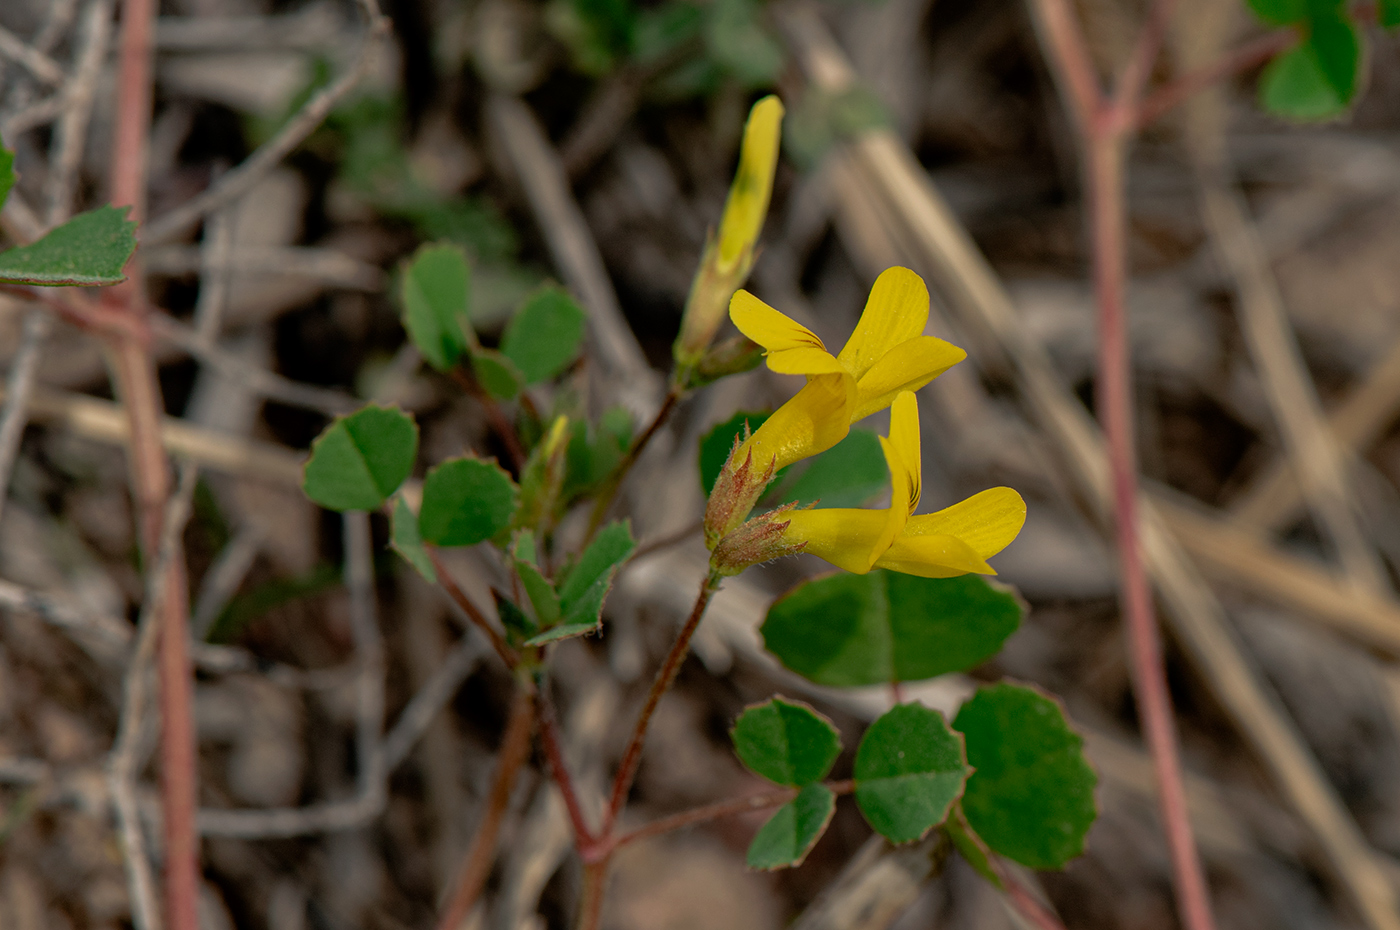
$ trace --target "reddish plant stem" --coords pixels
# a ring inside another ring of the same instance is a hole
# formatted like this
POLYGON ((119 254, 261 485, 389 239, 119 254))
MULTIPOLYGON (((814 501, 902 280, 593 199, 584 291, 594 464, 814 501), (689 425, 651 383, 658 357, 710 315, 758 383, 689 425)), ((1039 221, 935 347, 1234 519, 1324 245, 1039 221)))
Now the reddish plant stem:
POLYGON ((661 698, 673 682, 688 652, 690 642, 720 581, 720 577, 712 572, 704 581, 690 614, 653 682, 615 776, 608 806, 605 812, 601 834, 605 838, 610 836, 635 778, 650 721, 661 698))
POLYGON ((1080 137, 1099 324, 1099 367, 1096 388, 1098 412, 1106 434, 1120 570, 1120 600, 1127 627, 1130 659, 1141 725, 1153 758, 1163 822, 1173 868, 1175 893, 1180 918, 1188 930, 1214 930, 1208 890, 1187 814, 1174 721, 1152 597, 1142 565, 1137 508, 1137 470, 1132 409, 1132 383, 1126 321, 1127 256, 1126 251, 1125 159, 1127 146, 1138 123, 1140 93, 1161 41, 1173 0, 1155 0, 1133 65, 1111 95, 1099 91, 1093 63, 1068 0, 1035 0, 1053 69, 1061 80, 1080 137))
POLYGON ((458 585, 449 572, 436 549, 430 546, 424 547, 433 565, 440 585, 449 596, 466 614, 472 623, 482 630, 487 636, 493 648, 508 668, 513 669, 519 665, 520 657, 506 642, 500 632, 496 630, 489 620, 458 585))
POLYGON ((1055 914, 1042 905, 1039 900, 1026 889, 1003 872, 1001 876, 1007 898, 1018 913, 1038 930, 1065 930, 1064 926, 1055 914))
POLYGON ((451 371, 451 377, 465 391, 481 404, 492 427, 503 443, 517 473, 523 469, 527 458, 524 448, 513 425, 506 416, 498 401, 488 393, 474 377, 459 367, 451 371))
POLYGON ((584 543, 590 542, 602 524, 628 474, 650 442, 659 431, 674 410, 682 395, 678 388, 672 387, 668 392, 659 410, 643 433, 633 441, 624 457, 617 465, 596 497, 584 543))
MULTIPOLYGON (((797 796, 798 788, 786 788, 781 790, 716 803, 695 808, 659 819, 626 833, 617 836, 610 845, 610 852, 632 843, 662 835, 690 826, 740 814, 781 806, 797 796)), ((853 779, 824 783, 835 795, 844 795, 853 792, 855 787, 853 779)))
POLYGON ((575 835, 575 843, 585 863, 589 862, 599 841, 589 827, 564 756, 556 715, 552 703, 542 686, 539 692, 541 742, 554 779, 561 792, 575 835))
POLYGON ((1228 78, 1250 70, 1261 65, 1296 44, 1300 37, 1296 29, 1288 27, 1263 35, 1225 54, 1218 60, 1182 75, 1147 95, 1139 103, 1131 131, 1136 131, 1153 123, 1167 112, 1196 94, 1228 78))
MULTIPOLYGON (((192 714, 192 671, 188 650, 187 587, 183 563, 176 561, 168 575, 160 627, 158 665, 160 686, 162 806, 165 847, 165 924, 168 930, 198 930, 199 855, 195 821, 197 797, 197 752, 192 714)), ((152 68, 154 0, 125 0, 122 15, 116 109, 110 184, 113 204, 131 206, 131 218, 139 222, 144 218, 147 147, 153 101, 152 68)), ((156 556, 169 486, 168 462, 160 439, 159 422, 164 409, 147 339, 134 332, 111 335, 117 388, 130 416, 132 476, 142 540, 148 559, 156 556)), ((142 321, 147 309, 139 263, 131 264, 129 282, 104 294, 104 309, 113 316, 142 321)))
POLYGON ((457 930, 473 908, 490 874, 495 857, 498 836, 518 772, 529 756, 535 713, 534 695, 530 690, 523 688, 517 691, 503 736, 496 765, 495 775, 482 819, 469 852, 459 873, 454 891, 438 922, 437 930, 457 930))

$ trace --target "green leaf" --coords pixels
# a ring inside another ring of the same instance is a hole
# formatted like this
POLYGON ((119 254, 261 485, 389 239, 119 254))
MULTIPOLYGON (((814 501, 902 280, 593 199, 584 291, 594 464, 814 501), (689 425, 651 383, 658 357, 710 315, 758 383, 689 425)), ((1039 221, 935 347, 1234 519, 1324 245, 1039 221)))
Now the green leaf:
POLYGON ((498 614, 512 642, 518 642, 537 633, 538 625, 520 607, 497 591, 493 589, 492 593, 496 603, 498 614))
POLYGON ((704 31, 706 49, 710 58, 722 67, 747 88, 769 87, 783 67, 784 59, 782 48, 761 26, 754 0, 714 0, 707 8, 708 14, 704 31))
POLYGON ((561 623, 528 641, 526 645, 538 645, 595 631, 600 627, 602 607, 617 571, 636 546, 628 524, 624 521, 609 524, 599 533, 558 585, 561 617, 561 623))
POLYGON ((444 462, 428 472, 424 481, 419 523, 423 540, 438 546, 469 546, 491 538, 508 526, 517 506, 518 490, 508 474, 494 463, 471 457, 463 457, 444 462))
POLYGON ((439 370, 446 371, 454 367, 469 345, 464 326, 469 326, 470 270, 464 253, 458 246, 447 244, 432 244, 419 247, 403 270, 400 285, 405 327, 414 343, 427 361, 439 370))
POLYGON ((1274 25, 1287 25, 1298 22, 1306 17, 1308 10, 1308 0, 1248 0, 1248 4, 1255 15, 1265 22, 1274 25))
POLYGON ((947 819, 943 828, 954 845, 973 869, 1000 891, 1004 889, 1004 882, 993 861, 991 850, 986 844, 971 828, 959 802, 947 819))
POLYGON ((630 446, 632 437, 632 418, 629 412, 618 406, 604 412, 596 429, 591 429, 585 421, 579 420, 573 423, 567 454, 567 465, 564 494, 567 499, 586 491, 606 479, 620 462, 630 446))
POLYGON ((473 374, 490 395, 499 400, 512 400, 519 394, 524 382, 524 377, 512 361, 498 351, 480 348, 475 348, 469 351, 473 374))
POLYGON ((81 286, 113 285, 125 280, 123 268, 136 247, 135 231, 137 223, 125 219, 129 208, 108 205, 79 215, 60 225, 32 244, 0 253, 0 282, 46 286, 76 285, 81 286))
POLYGON ((700 35, 704 16, 700 7, 685 0, 675 0, 658 7, 639 11, 632 39, 632 56, 638 64, 656 63, 685 43, 700 35))
POLYGON ((353 414, 334 420, 312 444, 311 455, 304 469, 303 490, 309 498, 327 509, 341 511, 377 509, 410 474, 417 454, 418 428, 412 417, 398 409, 369 405, 353 414))
POLYGON ((1097 814, 1093 793, 1097 778, 1083 754, 1081 737, 1070 728, 1057 701, 1027 687, 1003 683, 983 688, 961 708, 953 725, 966 736, 968 760, 976 771, 969 780, 962 804, 969 824, 994 851, 1036 869, 1059 868, 1083 851, 1084 839, 1097 814))
POLYGON ((889 487, 890 477, 878 436, 871 430, 852 428, 846 438, 835 446, 812 459, 806 470, 781 491, 781 503, 796 501, 804 504, 816 502, 822 507, 860 507, 889 487))
POLYGON ((1261 106, 1270 113, 1299 121, 1313 121, 1330 119, 1345 113, 1355 93, 1360 60, 1359 39, 1353 25, 1337 16, 1324 16, 1314 20, 1312 33, 1307 41, 1275 58, 1264 70, 1260 79, 1261 106))
POLYGON ((1378 0, 1377 7, 1377 15, 1379 24, 1383 27, 1388 29, 1400 26, 1400 0, 1378 0))
POLYGON ((16 179, 16 175, 13 169, 14 153, 0 145, 0 207, 2 207, 16 179))
POLYGON ((839 754, 841 746, 839 734, 829 720, 805 704, 774 697, 766 702, 746 708, 736 721, 731 733, 736 753, 751 771, 779 785, 802 787, 824 779, 839 754))
POLYGON ((1019 624, 1025 608, 1014 592, 974 574, 936 580, 877 569, 865 575, 838 573, 807 581, 771 605, 761 631, 766 648, 791 670, 821 685, 844 687, 921 680, 974 667, 994 655, 1019 624))
POLYGON ((517 558, 514 564, 520 576, 522 586, 533 607, 540 626, 548 628, 560 620, 560 600, 552 584, 533 564, 517 558))
POLYGON ((799 866, 828 826, 835 810, 835 794, 823 784, 810 784, 803 788, 796 798, 780 807, 756 834, 748 849, 747 864, 750 868, 764 870, 799 866))
POLYGON ((970 769, 965 762, 962 735, 949 729, 942 714, 917 704, 901 704, 886 713, 869 726, 856 753, 854 772, 856 801, 867 821, 876 831, 894 843, 912 842, 944 821, 954 801, 959 797, 970 769))
POLYGON ((531 297, 508 325, 500 345, 501 354, 511 360, 522 375, 526 384, 538 384, 552 379, 565 369, 578 355, 585 329, 586 315, 565 291, 554 287, 546 287, 531 297))
POLYGON ((715 426, 703 436, 700 442, 699 457, 700 477, 702 488, 706 496, 710 494, 720 472, 729 458, 736 440, 743 438, 746 422, 749 433, 755 431, 771 416, 770 412, 741 412, 735 414, 728 420, 715 426))
POLYGON ((396 552, 425 578, 429 583, 437 584, 437 577, 433 564, 423 544, 417 517, 403 498, 399 497, 396 501, 392 515, 391 538, 390 546, 396 552))

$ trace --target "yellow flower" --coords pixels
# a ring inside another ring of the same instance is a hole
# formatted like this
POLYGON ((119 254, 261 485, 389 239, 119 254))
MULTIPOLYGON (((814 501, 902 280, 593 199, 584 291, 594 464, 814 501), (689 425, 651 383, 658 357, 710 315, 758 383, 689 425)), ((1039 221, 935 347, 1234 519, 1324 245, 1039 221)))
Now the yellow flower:
POLYGON ((776 469, 829 449, 847 435, 851 423, 889 406, 900 392, 917 390, 967 356, 963 350, 943 340, 922 335, 929 315, 929 294, 921 278, 909 269, 894 266, 881 274, 874 285, 859 323, 838 355, 833 356, 813 332, 743 290, 736 292, 730 304, 730 317, 741 332, 766 349, 768 367, 778 373, 808 375, 809 383, 761 426, 738 450, 731 463, 736 464, 751 451, 756 471, 763 472, 771 462, 776 469))
POLYGON ((849 571, 862 574, 878 567, 930 578, 948 577, 969 573, 996 574, 985 560, 1005 548, 1017 536, 1025 520, 1026 507, 1018 492, 1004 486, 987 490, 938 512, 914 516, 921 490, 921 455, 917 403, 912 392, 901 392, 892 404, 889 439, 881 438, 892 480, 892 500, 887 511, 840 508, 797 510, 780 515, 788 523, 782 540, 849 571))

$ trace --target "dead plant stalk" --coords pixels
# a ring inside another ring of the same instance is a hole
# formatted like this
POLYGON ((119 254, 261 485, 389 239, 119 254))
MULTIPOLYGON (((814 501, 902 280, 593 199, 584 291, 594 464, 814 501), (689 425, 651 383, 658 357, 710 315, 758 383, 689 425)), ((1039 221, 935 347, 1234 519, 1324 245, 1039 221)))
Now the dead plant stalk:
POLYGON ((1067 0, 1032 0, 1043 44, 1072 116, 1080 147, 1089 226, 1099 330, 1097 401, 1108 443, 1120 578, 1120 601, 1126 620, 1135 694, 1144 735, 1152 753, 1180 917, 1187 930, 1212 930, 1214 925, 1206 882, 1187 813, 1175 727, 1151 593, 1143 570, 1137 510, 1138 484, 1134 445, 1132 382, 1126 330, 1126 230, 1125 155, 1138 127, 1143 91, 1162 43, 1174 0, 1154 0, 1129 62, 1110 91, 1104 92, 1075 14, 1067 0))

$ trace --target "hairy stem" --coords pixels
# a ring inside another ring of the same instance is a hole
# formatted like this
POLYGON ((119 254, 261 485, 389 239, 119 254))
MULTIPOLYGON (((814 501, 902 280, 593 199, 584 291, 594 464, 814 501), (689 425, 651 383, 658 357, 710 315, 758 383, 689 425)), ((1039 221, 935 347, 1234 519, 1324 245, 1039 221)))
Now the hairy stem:
POLYGON ((453 579, 436 549, 429 546, 424 546, 433 565, 439 584, 457 606, 466 614, 470 621, 485 633, 497 654, 508 668, 513 669, 520 664, 520 657, 507 643, 502 635, 453 579))
POLYGON ((490 874, 495 855, 497 840, 517 774, 529 755, 531 734, 535 720, 535 704, 533 692, 523 688, 516 693, 499 752, 495 775, 482 819, 469 852, 459 873, 454 891, 439 920, 438 930, 457 930, 473 908, 490 874))

